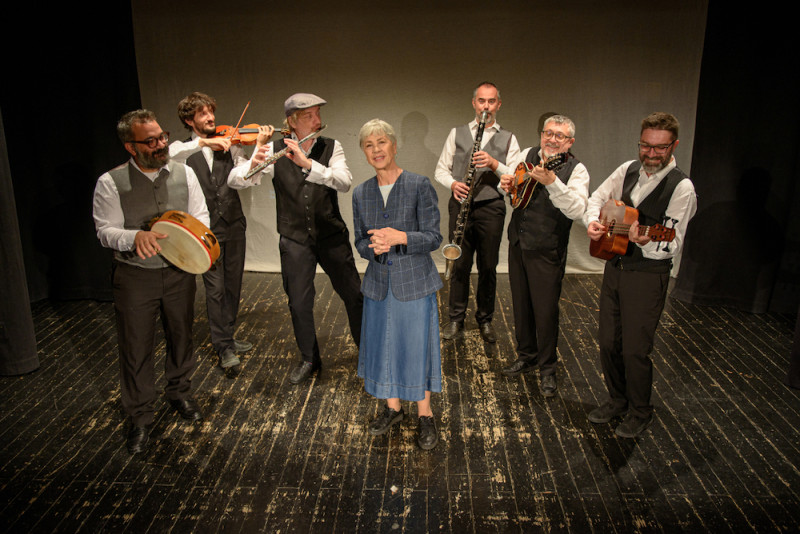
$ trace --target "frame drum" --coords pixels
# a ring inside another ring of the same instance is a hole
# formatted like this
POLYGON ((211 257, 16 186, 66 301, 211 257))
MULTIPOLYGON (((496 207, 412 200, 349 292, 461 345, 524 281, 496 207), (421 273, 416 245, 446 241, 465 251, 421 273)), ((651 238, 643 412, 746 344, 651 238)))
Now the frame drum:
POLYGON ((193 274, 202 274, 208 271, 220 255, 220 248, 216 238, 209 228, 194 217, 182 211, 174 210, 165 213, 151 225, 151 230, 169 236, 157 242, 161 247, 161 256, 180 269, 193 274))

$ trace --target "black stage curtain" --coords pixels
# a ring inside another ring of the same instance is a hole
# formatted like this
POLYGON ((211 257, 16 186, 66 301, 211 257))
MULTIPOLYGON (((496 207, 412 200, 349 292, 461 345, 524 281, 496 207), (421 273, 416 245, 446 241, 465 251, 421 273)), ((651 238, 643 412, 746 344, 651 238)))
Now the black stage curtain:
POLYGON ((672 296, 695 304, 732 306, 745 311, 796 313, 800 299, 800 200, 798 149, 800 138, 800 110, 795 103, 796 89, 790 81, 792 69, 785 63, 796 48, 794 33, 775 20, 772 12, 744 13, 720 2, 710 2, 701 74, 691 174, 698 194, 698 212, 689 227, 679 275, 672 296), (769 28, 769 38, 754 37, 753 28, 769 28))
MULTIPOLYGON (((0 101, 8 147, 10 172, 13 185, 29 294, 32 303, 46 298, 67 299, 111 299, 110 254, 100 246, 95 234, 91 206, 94 186, 99 175, 126 160, 127 156, 116 135, 115 126, 121 114, 141 106, 134 47, 131 8, 128 3, 112 3, 103 6, 102 24, 93 17, 77 17, 73 7, 41 9, 32 3, 17 9, 29 11, 29 16, 19 20, 35 20, 40 45, 28 48, 25 54, 11 54, 4 68, 8 69, 0 93, 0 101)), ((9 16, 3 23, 12 24, 9 16)))

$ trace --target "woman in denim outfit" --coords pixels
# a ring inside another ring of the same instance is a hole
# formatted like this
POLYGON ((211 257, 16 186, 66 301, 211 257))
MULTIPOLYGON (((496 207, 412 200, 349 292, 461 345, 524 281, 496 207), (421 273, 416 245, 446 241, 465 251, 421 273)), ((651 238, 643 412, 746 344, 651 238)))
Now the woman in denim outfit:
POLYGON ((358 373, 364 380, 366 391, 377 398, 386 399, 384 411, 369 424, 370 435, 382 435, 405 416, 400 400, 416 401, 419 420, 418 445, 425 450, 432 449, 439 441, 431 407, 431 392, 441 392, 441 366, 438 311, 436 293, 443 285, 430 253, 438 249, 442 240, 437 195, 428 178, 400 169, 395 160, 397 146, 395 133, 390 124, 375 118, 360 128, 359 141, 369 164, 375 168, 376 176, 359 185, 353 192, 353 211, 355 244, 359 254, 369 262, 362 284, 364 304, 358 373))

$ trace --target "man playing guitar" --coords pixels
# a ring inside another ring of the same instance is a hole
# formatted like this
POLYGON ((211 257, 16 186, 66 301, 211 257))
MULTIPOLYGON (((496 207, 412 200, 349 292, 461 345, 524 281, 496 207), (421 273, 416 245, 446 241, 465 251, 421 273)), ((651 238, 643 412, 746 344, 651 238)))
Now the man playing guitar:
POLYGON ((572 221, 581 217, 585 211, 590 177, 584 165, 568 152, 574 143, 575 125, 570 119, 562 115, 548 117, 542 128, 540 147, 529 148, 522 152, 522 160, 515 175, 502 175, 500 184, 502 189, 509 193, 514 211, 508 228, 509 250, 509 275, 514 311, 517 360, 501 371, 509 377, 539 369, 541 380, 540 390, 545 397, 555 396, 557 390, 556 375, 559 304, 562 280, 565 270, 568 243, 572 221), (557 160, 565 161, 553 170, 548 170, 548 163, 557 160), (520 190, 525 190, 524 201, 516 202, 515 194, 520 190))
POLYGON ((652 362, 649 358, 656 330, 665 302, 673 258, 680 252, 688 223, 696 211, 696 197, 692 181, 677 167, 673 153, 678 144, 679 122, 669 113, 656 112, 643 119, 639 144, 639 159, 624 163, 607 178, 590 197, 584 219, 590 239, 597 241, 606 236, 609 228, 600 221, 600 212, 610 199, 619 200, 638 210, 638 218, 629 225, 627 250, 610 258, 606 264, 600 298, 599 341, 602 367, 610 399, 587 415, 591 422, 601 424, 620 416, 625 418, 615 429, 617 435, 627 438, 638 438, 652 422, 653 408, 651 402, 652 378, 652 362), (640 225, 662 225, 675 231, 672 242, 655 241, 640 231, 640 225))

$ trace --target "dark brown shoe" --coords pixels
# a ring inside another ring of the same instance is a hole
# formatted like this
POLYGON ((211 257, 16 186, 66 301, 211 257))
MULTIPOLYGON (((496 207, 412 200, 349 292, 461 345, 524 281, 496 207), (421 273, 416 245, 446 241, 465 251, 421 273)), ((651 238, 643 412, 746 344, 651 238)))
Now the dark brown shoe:
POLYGON ((441 331, 441 338, 448 340, 454 340, 463 337, 464 329, 464 325, 463 321, 452 321, 444 326, 441 331))
POLYGON ((145 451, 149 438, 149 432, 147 427, 143 425, 135 425, 131 424, 126 437, 126 445, 128 452, 132 455, 145 451))
POLYGON ((290 375, 290 382, 293 384, 300 384, 309 378, 312 374, 321 369, 321 363, 314 364, 313 362, 303 361, 293 369, 290 375))
POLYGON ((183 399, 170 399, 169 403, 180 415, 184 419, 192 421, 199 421, 203 419, 203 416, 194 399, 190 397, 183 399))
POLYGON ((497 340, 495 332, 491 322, 487 322, 479 325, 480 334, 483 340, 488 343, 494 344, 497 340))
POLYGON ((557 385, 555 373, 550 375, 546 375, 541 377, 540 390, 544 397, 552 397, 556 395, 557 391, 557 385))
POLYGON ((537 366, 536 361, 529 361, 518 359, 509 366, 501 370, 501 373, 507 376, 516 376, 520 374, 533 372, 537 366))
POLYGON ((424 450, 429 450, 433 448, 437 445, 439 438, 434 419, 432 416, 419 416, 419 423, 417 444, 424 450))
POLYGON ((610 422, 614 418, 622 416, 626 414, 628 410, 627 406, 620 407, 609 401, 589 412, 588 418, 592 423, 601 424, 610 422))
POLYGON ((643 418, 630 413, 628 413, 621 423, 616 427, 615 431, 616 435, 625 438, 634 439, 640 437, 645 430, 649 427, 653 420, 653 415, 651 414, 643 418))
POLYGON ((369 433, 374 436, 379 436, 389 431, 392 426, 402 421, 404 417, 404 412, 402 408, 398 411, 394 410, 385 405, 384 411, 371 422, 368 428, 369 433))

